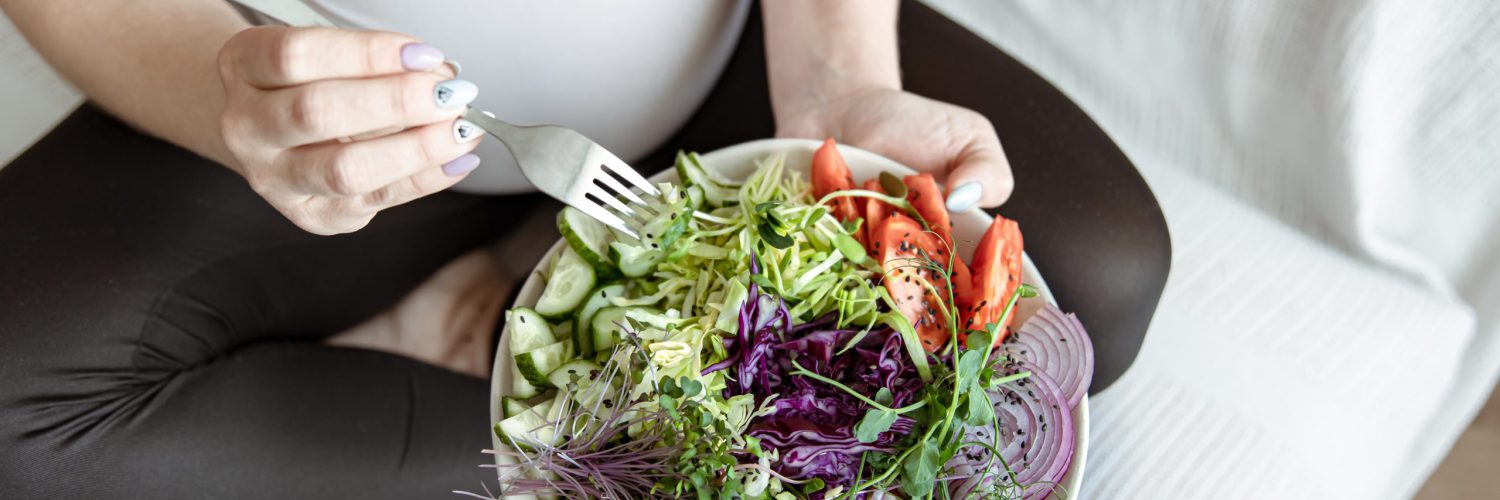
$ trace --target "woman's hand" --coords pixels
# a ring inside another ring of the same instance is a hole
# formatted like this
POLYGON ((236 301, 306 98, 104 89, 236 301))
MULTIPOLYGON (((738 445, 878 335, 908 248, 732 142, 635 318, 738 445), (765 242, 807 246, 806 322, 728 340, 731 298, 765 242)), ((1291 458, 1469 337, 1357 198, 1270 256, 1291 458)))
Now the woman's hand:
POLYGON ((840 142, 873 151, 916 169, 932 173, 947 185, 947 206, 952 211, 966 210, 976 205, 994 207, 1004 203, 1013 189, 1013 180, 1008 161, 993 127, 987 118, 969 109, 889 88, 867 88, 822 101, 788 106, 790 110, 778 114, 778 137, 832 138, 840 142))
POLYGON ((483 134, 473 124, 459 118, 477 94, 477 88, 468 81, 451 80, 441 52, 408 36, 393 33, 315 28, 257 27, 240 32, 225 43, 217 60, 227 99, 220 123, 225 145, 234 158, 231 167, 244 176, 254 190, 297 226, 319 235, 352 232, 365 226, 378 211, 448 188, 478 166, 479 158, 471 154, 483 134))
POLYGON ((893 0, 763 0, 767 61, 773 109, 780 137, 829 138, 879 153, 918 170, 929 172, 946 184, 949 210, 967 210, 976 204, 991 208, 1002 204, 1012 192, 1013 182, 1008 162, 992 125, 986 118, 969 109, 928 99, 901 90, 896 34, 897 2, 893 0))

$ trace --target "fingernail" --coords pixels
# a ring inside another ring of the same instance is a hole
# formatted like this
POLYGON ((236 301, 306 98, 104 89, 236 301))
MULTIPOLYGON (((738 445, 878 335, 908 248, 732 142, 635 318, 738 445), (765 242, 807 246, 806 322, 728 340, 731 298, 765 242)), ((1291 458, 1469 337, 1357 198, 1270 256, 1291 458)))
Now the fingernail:
POLYGON ((444 64, 446 64, 454 71, 454 75, 457 76, 461 75, 462 71, 462 65, 458 61, 449 59, 444 61, 444 64))
POLYGON ((484 134, 477 125, 465 119, 459 119, 455 121, 453 128, 453 136, 455 141, 460 144, 468 143, 479 138, 484 134))
POLYGON ((461 156, 443 165, 442 168, 445 174, 451 177, 455 177, 463 175, 472 171, 480 164, 480 159, 477 155, 470 153, 461 156))
POLYGON ((444 57, 442 51, 433 46, 423 43, 409 43, 401 47, 401 58, 403 66, 408 70, 415 71, 425 71, 433 69, 444 63, 444 57))
POLYGON ((975 181, 969 181, 960 185, 949 192, 946 202, 947 209, 951 212, 956 212, 968 210, 974 207, 978 201, 982 193, 982 187, 975 181))
POLYGON ((478 94, 478 88, 474 83, 464 80, 450 80, 438 84, 434 90, 434 99, 439 108, 451 108, 464 106, 475 100, 478 94))

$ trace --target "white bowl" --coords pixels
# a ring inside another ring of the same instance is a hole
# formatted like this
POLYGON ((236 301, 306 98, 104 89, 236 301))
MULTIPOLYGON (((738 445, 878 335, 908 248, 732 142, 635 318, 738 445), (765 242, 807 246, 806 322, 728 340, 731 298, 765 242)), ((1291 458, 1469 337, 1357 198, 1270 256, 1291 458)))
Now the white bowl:
MULTIPOLYGON (((715 170, 732 179, 745 179, 753 170, 754 160, 778 153, 785 154, 787 167, 807 174, 813 152, 821 145, 820 141, 801 139, 766 139, 739 144, 702 155, 704 168, 715 170)), ((1086 396, 1072 412, 1077 436, 1071 467, 1059 483, 1077 499, 1087 455, 1089 430, 1088 401, 1086 396)), ((914 173, 912 169, 880 155, 850 146, 840 145, 839 149, 856 180, 875 178, 882 170, 902 175, 914 173)), ((951 214, 956 244, 960 256, 971 257, 978 241, 993 219, 977 208, 962 212, 951 214)), ((512 358, 508 346, 509 342, 502 339, 497 350, 492 375, 491 400, 491 422, 499 421, 501 414, 501 398, 512 385, 512 358)), ((516 306, 534 306, 544 287, 538 272, 532 272, 516 297, 516 306)), ((1036 287, 1048 303, 1057 303, 1028 255, 1023 262, 1023 281, 1036 287)), ((667 169, 651 177, 652 182, 677 181, 675 169, 667 169)), ((567 244, 560 239, 537 265, 537 270, 567 244)), ((1022 308, 1017 320, 1024 320, 1035 307, 1022 308)), ((501 449, 505 446, 491 432, 494 449, 501 449)), ((506 463, 505 457, 497 456, 497 461, 506 463)))

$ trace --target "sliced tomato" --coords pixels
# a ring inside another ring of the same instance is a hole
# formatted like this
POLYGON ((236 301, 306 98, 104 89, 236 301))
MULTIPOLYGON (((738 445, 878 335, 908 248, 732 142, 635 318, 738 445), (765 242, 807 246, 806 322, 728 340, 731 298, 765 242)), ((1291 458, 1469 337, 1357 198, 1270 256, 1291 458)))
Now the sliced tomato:
MULTIPOLYGON (((850 170, 838 150, 834 140, 830 137, 813 155, 811 167, 811 179, 814 193, 819 199, 832 192, 853 189, 854 184, 850 170)), ((830 200, 830 212, 841 221, 848 221, 860 216, 855 208, 854 199, 849 197, 841 197, 830 200)))
POLYGON ((873 244, 879 253, 884 270, 883 283, 901 313, 913 326, 924 348, 930 352, 935 352, 949 340, 950 335, 945 316, 941 311, 942 301, 931 293, 922 283, 923 279, 931 283, 940 296, 947 296, 946 288, 940 276, 929 270, 920 268, 912 259, 918 259, 925 255, 930 256, 936 242, 933 236, 923 231, 921 225, 913 219, 900 214, 892 214, 877 227, 873 244))
MULTIPOLYGON (((952 226, 943 195, 932 174, 906 175, 903 180, 908 189, 907 199, 931 229, 935 233, 941 238, 945 248, 952 248, 952 226)), ((943 257, 946 258, 946 252, 943 257)))
POLYGON ((1014 312, 1006 317, 1002 318, 1010 298, 1021 284, 1023 241, 1018 224, 1014 221, 997 216, 980 241, 972 261, 972 287, 966 298, 960 301, 961 339, 966 338, 966 330, 984 330, 988 325, 998 323, 1002 329, 995 339, 996 346, 1010 333, 1010 326, 1015 316, 1014 312))
POLYGON ((928 224, 933 233, 941 240, 934 252, 934 259, 946 265, 951 265, 950 272, 956 296, 961 297, 968 295, 971 284, 970 269, 961 258, 952 258, 949 254, 955 247, 952 235, 952 225, 950 215, 946 208, 945 199, 931 174, 907 175, 903 180, 908 189, 907 199, 928 224))
MULTIPOLYGON (((887 203, 871 198, 860 199, 863 210, 865 233, 867 243, 866 247, 870 248, 872 243, 877 241, 876 236, 877 229, 880 225, 891 213, 892 207, 887 203)), ((863 189, 886 194, 877 179, 871 179, 864 182, 863 189)), ((871 254, 876 255, 875 251, 871 248, 871 254)))
POLYGON ((964 262, 962 258, 956 258, 952 260, 954 266, 950 269, 951 279, 954 289, 954 294, 959 304, 965 304, 973 294, 972 275, 970 267, 964 262))

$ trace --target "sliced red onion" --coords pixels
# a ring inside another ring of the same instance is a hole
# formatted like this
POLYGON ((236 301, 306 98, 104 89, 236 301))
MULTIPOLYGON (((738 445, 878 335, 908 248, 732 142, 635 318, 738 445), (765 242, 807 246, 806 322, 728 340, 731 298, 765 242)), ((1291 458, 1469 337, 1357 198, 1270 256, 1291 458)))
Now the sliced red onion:
POLYGON ((1041 309, 1018 330, 1003 341, 1000 351, 1009 359, 1005 367, 1021 370, 1042 371, 1057 383, 1066 398, 1069 409, 1075 408, 1087 393, 1094 370, 1094 354, 1091 340, 1075 315, 1064 312, 1054 305, 1048 304, 1041 309))
MULTIPOLYGON (((1026 498, 1044 498, 1051 489, 1037 483, 1055 483, 1065 475, 1071 463, 1076 438, 1071 411, 1066 404, 1066 397, 1046 373, 1033 371, 1031 377, 1009 383, 990 393, 1000 428, 1000 456, 1015 474, 1014 483, 1000 461, 993 462, 988 470, 980 470, 989 460, 990 453, 987 449, 973 445, 962 448, 950 464, 958 475, 973 474, 970 478, 958 484, 953 497, 965 498, 980 488, 994 484, 1007 486, 1017 484, 1024 486, 1038 485, 1027 489, 1026 498)), ((968 429, 967 440, 992 442, 994 429, 986 426, 968 429)))

